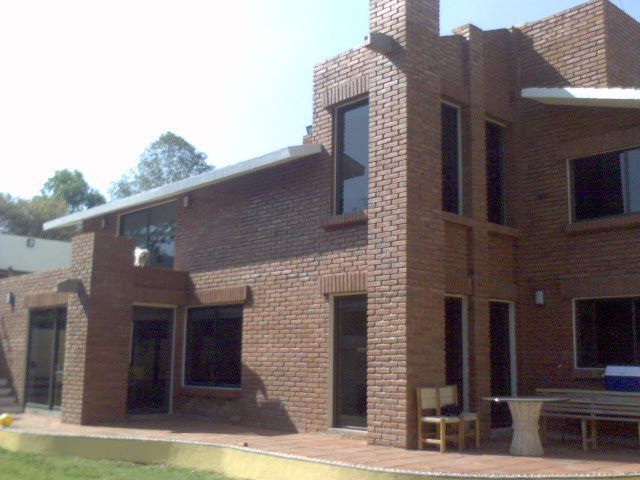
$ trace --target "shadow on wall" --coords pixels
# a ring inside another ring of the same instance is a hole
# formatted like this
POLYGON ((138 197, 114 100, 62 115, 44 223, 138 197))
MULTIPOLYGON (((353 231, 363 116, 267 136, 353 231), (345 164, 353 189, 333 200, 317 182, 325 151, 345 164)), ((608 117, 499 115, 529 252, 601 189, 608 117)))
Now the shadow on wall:
MULTIPOLYGON (((521 30, 513 29, 514 40, 513 44, 514 48, 513 57, 517 59, 515 84, 520 88, 535 87, 566 87, 571 86, 571 81, 560 73, 557 68, 550 64, 548 60, 535 50, 533 38, 524 34, 521 30)), ((557 41, 558 45, 558 49, 562 49, 562 44, 567 41, 563 36, 557 41)), ((518 98, 520 93, 517 93, 518 98)))
POLYGON ((282 401, 270 398, 265 385, 261 378, 250 368, 243 363, 242 370, 242 390, 237 398, 221 398, 211 395, 204 389, 200 389, 196 393, 192 390, 183 391, 177 400, 174 409, 176 414, 184 416, 197 416, 200 421, 192 425, 188 423, 174 431, 184 432, 203 432, 217 433, 218 427, 224 432, 252 432, 264 435, 278 435, 271 430, 284 433, 296 433, 298 429, 291 420, 285 406, 282 401), (206 418, 210 423, 202 421, 206 418), (269 428, 268 432, 262 431, 269 428))

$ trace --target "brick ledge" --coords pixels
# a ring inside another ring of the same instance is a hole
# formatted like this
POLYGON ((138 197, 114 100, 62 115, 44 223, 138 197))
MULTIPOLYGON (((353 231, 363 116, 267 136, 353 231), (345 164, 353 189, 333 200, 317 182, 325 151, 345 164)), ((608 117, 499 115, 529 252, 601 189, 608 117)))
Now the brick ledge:
POLYGON ((640 227, 640 213, 635 213, 618 216, 579 221, 569 224, 564 231, 569 235, 574 235, 597 232, 613 230, 631 229, 640 227))
POLYGON ((366 209, 365 211, 353 212, 337 215, 329 215, 321 217, 319 221, 319 226, 326 230, 334 229, 368 223, 368 215, 366 209))

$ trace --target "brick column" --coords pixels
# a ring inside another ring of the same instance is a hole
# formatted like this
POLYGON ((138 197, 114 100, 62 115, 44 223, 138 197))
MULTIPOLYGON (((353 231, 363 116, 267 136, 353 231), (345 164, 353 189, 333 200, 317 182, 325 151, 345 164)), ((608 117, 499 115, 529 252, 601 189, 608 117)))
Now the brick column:
POLYGON ((133 273, 133 251, 135 242, 130 239, 95 233, 88 233, 73 237, 72 276, 82 281, 83 291, 76 295, 71 295, 68 302, 62 410, 62 421, 70 423, 95 423, 122 419, 126 413, 128 362, 131 338, 131 316, 133 273))
POLYGON ((490 405, 480 398, 490 395, 490 333, 489 310, 489 267, 490 244, 487 226, 487 205, 485 115, 484 54, 483 31, 472 25, 459 28, 455 33, 464 36, 468 42, 468 70, 469 106, 464 110, 463 120, 466 149, 464 153, 464 174, 468 188, 465 193, 464 213, 474 219, 474 226, 471 235, 471 262, 473 274, 473 294, 469 300, 469 347, 470 383, 470 409, 481 414, 483 427, 488 431, 489 423, 490 405))
POLYGON ((416 386, 442 384, 445 378, 444 343, 444 273, 442 264, 444 228, 441 216, 440 87, 438 48, 439 12, 438 0, 371 0, 371 30, 391 37, 396 46, 391 54, 376 56, 370 79, 370 181, 368 243, 369 272, 368 295, 368 430, 370 443, 414 448, 417 444, 417 427, 415 392, 416 386))

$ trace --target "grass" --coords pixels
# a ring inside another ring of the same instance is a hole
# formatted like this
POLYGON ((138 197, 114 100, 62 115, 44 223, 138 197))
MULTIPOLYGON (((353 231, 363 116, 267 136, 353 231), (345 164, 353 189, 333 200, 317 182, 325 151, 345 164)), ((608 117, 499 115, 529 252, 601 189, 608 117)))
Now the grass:
POLYGON ((103 461, 43 455, 16 453, 0 449, 0 480, 58 480, 81 479, 104 480, 232 480, 229 478, 207 472, 156 465, 149 465, 115 461, 103 461))

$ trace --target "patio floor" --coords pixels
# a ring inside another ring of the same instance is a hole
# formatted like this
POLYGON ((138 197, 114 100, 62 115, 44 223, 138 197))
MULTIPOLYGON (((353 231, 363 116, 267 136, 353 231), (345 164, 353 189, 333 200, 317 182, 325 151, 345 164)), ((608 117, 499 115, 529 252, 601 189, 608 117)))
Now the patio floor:
POLYGON ((80 426, 61 423, 58 417, 34 413, 18 414, 8 432, 31 433, 57 436, 106 437, 113 439, 139 439, 226 446, 298 460, 367 469, 371 471, 447 476, 478 477, 529 477, 640 476, 640 449, 603 443, 597 451, 583 452, 577 441, 549 441, 545 446, 545 456, 541 458, 512 457, 508 454, 509 438, 487 441, 480 451, 470 449, 461 454, 454 450, 443 454, 433 451, 410 451, 393 448, 367 445, 365 440, 340 438, 329 434, 293 434, 213 422, 205 419, 192 417, 170 417, 133 419, 123 424, 104 426, 80 426))

